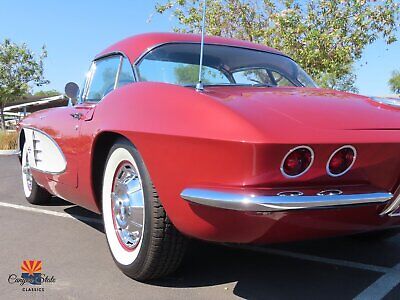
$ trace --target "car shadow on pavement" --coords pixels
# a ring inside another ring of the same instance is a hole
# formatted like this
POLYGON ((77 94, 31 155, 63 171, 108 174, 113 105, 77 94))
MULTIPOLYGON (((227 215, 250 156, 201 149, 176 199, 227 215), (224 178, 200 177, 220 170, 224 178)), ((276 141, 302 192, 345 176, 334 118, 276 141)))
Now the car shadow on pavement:
POLYGON ((58 197, 55 197, 55 196, 51 198, 51 206, 67 206, 72 205, 71 203, 58 197))
MULTIPOLYGON (((187 255, 180 269, 169 277, 151 282, 153 285, 166 287, 183 288, 220 286, 226 291, 247 299, 264 299, 268 298, 277 299, 299 299, 316 299, 352 299, 380 277, 382 273, 331 264, 324 262, 309 261, 285 256, 238 249, 231 247, 192 241, 189 247, 187 255), (229 291, 235 283, 232 291, 229 291)), ((356 257, 362 263, 368 264, 368 257, 377 256, 382 260, 377 259, 369 263, 391 267, 400 261, 400 243, 393 240, 366 242, 347 237, 287 244, 276 246, 270 248, 300 253, 308 253, 324 257, 346 260, 346 254, 350 255, 348 261, 356 257)))
POLYGON ((76 219, 102 233, 104 233, 104 228, 102 218, 100 214, 97 214, 77 205, 73 205, 64 209, 64 212, 70 215, 76 219))

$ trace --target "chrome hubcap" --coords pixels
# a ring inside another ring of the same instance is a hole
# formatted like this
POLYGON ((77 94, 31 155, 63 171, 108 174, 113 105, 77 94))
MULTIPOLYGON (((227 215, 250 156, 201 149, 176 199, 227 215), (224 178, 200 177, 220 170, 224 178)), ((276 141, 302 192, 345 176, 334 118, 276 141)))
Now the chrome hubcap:
POLYGON ((113 188, 111 195, 111 200, 115 231, 122 245, 130 249, 134 248, 139 244, 142 234, 144 222, 144 197, 141 179, 140 179, 136 170, 130 162, 123 162, 115 172, 113 188))
POLYGON ((30 166, 29 163, 28 157, 28 153, 26 153, 25 162, 24 166, 22 167, 22 171, 25 177, 27 186, 30 192, 32 189, 32 185, 33 179, 30 166))

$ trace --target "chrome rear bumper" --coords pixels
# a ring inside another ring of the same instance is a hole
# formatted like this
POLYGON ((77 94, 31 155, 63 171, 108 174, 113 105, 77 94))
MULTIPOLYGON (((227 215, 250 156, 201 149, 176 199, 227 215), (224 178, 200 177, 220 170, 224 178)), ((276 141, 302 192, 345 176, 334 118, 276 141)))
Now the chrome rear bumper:
POLYGON ((257 212, 270 212, 311 209, 326 208, 364 204, 379 203, 384 203, 393 197, 392 193, 384 192, 379 192, 355 194, 319 195, 303 195, 289 196, 267 195, 244 194, 237 192, 195 188, 187 188, 182 191, 181 196, 183 199, 189 202, 207 206, 238 211, 257 212))

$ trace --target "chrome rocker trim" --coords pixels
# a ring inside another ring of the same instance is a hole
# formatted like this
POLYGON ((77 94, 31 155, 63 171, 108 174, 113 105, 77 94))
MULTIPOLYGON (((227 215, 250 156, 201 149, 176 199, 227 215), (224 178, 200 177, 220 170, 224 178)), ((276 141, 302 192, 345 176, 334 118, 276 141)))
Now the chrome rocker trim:
POLYGON ((391 199, 393 195, 387 192, 379 192, 359 194, 322 195, 314 195, 310 196, 304 195, 299 196, 253 195, 247 195, 233 192, 221 191, 209 189, 191 188, 187 188, 182 191, 181 196, 183 199, 189 202, 207 206, 238 211, 257 212, 271 212, 295 210, 327 208, 351 205, 378 203, 383 203, 391 199))

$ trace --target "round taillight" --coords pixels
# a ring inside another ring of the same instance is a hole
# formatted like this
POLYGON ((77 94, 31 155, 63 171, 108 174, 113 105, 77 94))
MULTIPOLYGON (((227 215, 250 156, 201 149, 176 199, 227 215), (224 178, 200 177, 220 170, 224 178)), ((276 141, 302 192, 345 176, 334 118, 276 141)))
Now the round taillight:
POLYGON ((314 159, 314 155, 313 151, 310 147, 306 146, 299 146, 292 149, 287 153, 282 161, 281 166, 281 171, 284 176, 291 178, 300 176, 309 170, 312 164, 314 159))
POLYGON ((343 175, 349 171, 353 165, 356 159, 356 149, 352 146, 346 145, 336 150, 331 156, 328 161, 326 169, 327 169, 327 173, 331 176, 336 177, 343 175))

